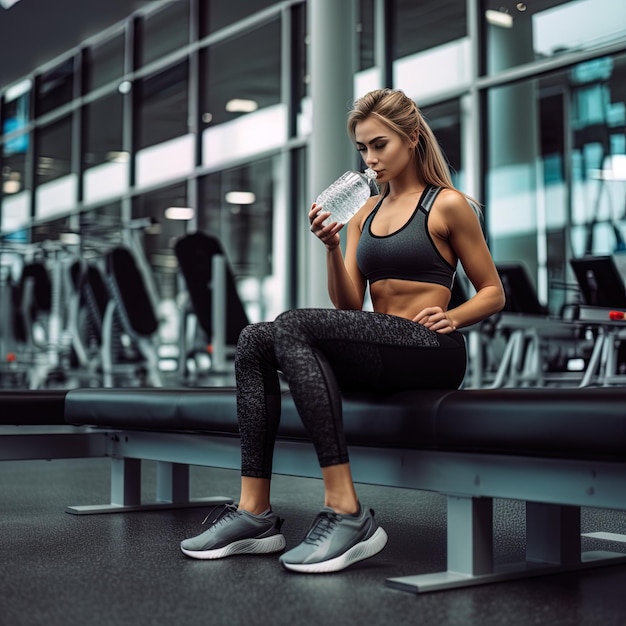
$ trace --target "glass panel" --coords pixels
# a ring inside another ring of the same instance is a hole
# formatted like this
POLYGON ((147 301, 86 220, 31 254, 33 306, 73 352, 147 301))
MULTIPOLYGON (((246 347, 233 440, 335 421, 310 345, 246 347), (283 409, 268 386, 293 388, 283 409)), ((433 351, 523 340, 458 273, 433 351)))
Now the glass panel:
POLYGON ((21 228, 29 223, 31 212, 31 199, 30 178, 27 174, 27 151, 30 138, 29 133, 23 133, 4 144, 2 148, 2 188, 3 196, 1 210, 0 230, 4 233, 11 232, 21 228))
POLYGON ((623 269, 626 229, 626 93, 623 88, 626 80, 626 56, 599 59, 581 64, 571 69, 512 85, 491 89, 488 95, 489 117, 489 149, 487 185, 487 213, 492 251, 497 262, 524 260, 536 284, 540 298, 556 315, 564 303, 573 301, 577 297, 571 288, 573 280, 568 264, 568 258, 589 254, 612 254, 623 269))
POLYGON ((137 126, 137 146, 138 150, 184 135, 188 132, 188 63, 184 62, 157 74, 137 82, 138 113, 137 126))
MULTIPOLYGON (((489 152, 487 172, 487 218, 492 252, 496 262, 517 262, 522 258, 527 265, 530 275, 538 288, 539 264, 543 264, 545 274, 545 206, 537 199, 545 193, 539 165, 541 146, 540 127, 551 124, 562 126, 564 120, 552 118, 541 124, 537 104, 540 99, 541 88, 537 80, 533 80, 491 90, 488 94, 488 113, 489 152)), ((551 218, 563 226, 565 218, 563 199, 553 195, 550 210, 551 218)), ((546 294, 544 289, 540 295, 544 304, 546 294)), ((564 181, 560 180, 561 190, 564 181)), ((566 257, 561 249, 562 258, 566 257)))
POLYGON ((37 94, 36 105, 36 115, 40 116, 58 107, 70 102, 73 96, 74 69, 74 59, 70 58, 55 68, 44 73, 39 76, 36 81, 36 90, 37 94))
POLYGON ((77 191, 78 183, 76 175, 71 170, 72 121, 69 115, 59 121, 42 128, 36 134, 36 166, 35 177, 37 189, 36 206, 36 218, 46 218, 74 208, 77 200, 77 191))
MULTIPOLYGON (((277 314, 284 310, 297 307, 299 302, 304 302, 308 298, 307 271, 309 264, 307 239, 310 244, 310 227, 307 214, 307 208, 311 203, 311 194, 309 190, 308 180, 309 154, 306 147, 293 152, 291 156, 294 188, 292 193, 294 201, 287 200, 286 218, 281 221, 291 225, 291 230, 286 230, 285 238, 275 237, 277 244, 275 248, 276 268, 276 292, 280 289, 280 262, 279 252, 288 261, 282 265, 289 265, 291 270, 287 276, 287 280, 282 280, 282 285, 287 286, 284 301, 281 308, 276 308, 275 313, 269 305, 267 319, 274 319, 277 314)), ((277 215, 276 220, 281 218, 277 215)))
POLYGON ((310 128, 309 83, 308 68, 307 23, 307 15, 306 4, 292 6, 292 29, 293 35, 291 39, 292 85, 293 100, 295 108, 295 128, 290 127, 290 134, 301 136, 311 131, 303 132, 303 124, 310 128))
POLYGON ((5 139, 2 148, 2 182, 4 195, 13 195, 24 191, 27 187, 28 183, 26 179, 26 156, 30 140, 30 134, 22 131, 26 128, 29 122, 29 109, 31 80, 25 80, 6 91, 3 100, 2 134, 8 135, 13 134, 11 138, 5 139))
POLYGON ((128 183, 129 155, 123 148, 123 96, 116 91, 110 95, 84 107, 84 142, 85 150, 82 156, 82 163, 84 170, 84 202, 89 203, 122 193, 127 189, 128 183))
POLYGON ((115 201, 94 207, 80 214, 79 219, 80 244, 82 255, 85 261, 93 261, 104 270, 104 253, 112 247, 125 244, 122 235, 122 209, 120 201, 115 201))
POLYGON ((255 30, 202 51, 203 76, 207 77, 201 89, 202 124, 204 128, 204 165, 213 164, 218 159, 245 156, 281 145, 286 141, 288 122, 285 109, 281 104, 281 23, 277 20, 255 30), (222 124, 226 127, 220 132, 215 128, 222 124), (249 54, 249 50, 255 50, 255 54, 249 54))
MULTIPOLYGON (((1 134, 10 135, 1 146, 0 157, 2 193, 3 197, 1 211, 0 230, 4 233, 17 231, 29 223, 31 215, 31 179, 27 170, 27 154, 31 139, 31 134, 23 131, 29 124, 32 80, 26 79, 6 90, 3 97, 1 134)), ((17 241, 23 241, 28 236, 23 230, 11 236, 17 241)))
POLYGON ((461 144, 461 112, 459 99, 435 105, 422 109, 422 114, 434 133, 442 150, 450 166, 450 171, 455 187, 465 191, 461 144))
POLYGON ((177 290, 177 264, 173 249, 173 243, 177 238, 186 234, 188 221, 192 215, 185 215, 181 217, 180 213, 170 209, 188 209, 186 188, 185 184, 181 183, 170 187, 136 197, 133 202, 133 219, 149 218, 157 225, 138 233, 146 259, 152 269, 158 296, 163 300, 174 300, 177 290))
POLYGON ((117 244, 120 238, 120 232, 122 228, 121 205, 120 201, 115 201, 95 207, 81 213, 79 220, 79 229, 81 234, 83 246, 93 248, 100 256, 102 253, 102 243, 109 242, 117 244))
POLYGON ((72 122, 71 117, 69 116, 38 130, 36 136, 37 153, 36 170, 36 184, 40 185, 71 173, 71 150, 72 122))
POLYGON ((365 70, 375 65, 374 50, 374 0, 359 0, 359 10, 357 27, 359 47, 359 62, 358 67, 359 71, 365 70))
POLYGON ((201 36, 206 36, 219 29, 234 23, 246 17, 275 4, 275 0, 248 0, 245 2, 234 2, 231 0, 200 0, 201 20, 201 36))
POLYGON ((41 243, 47 241, 57 241, 62 234, 72 232, 72 229, 69 218, 65 217, 59 219, 53 220, 40 224, 36 225, 31 228, 31 243, 34 244, 41 243))
POLYGON ((189 43, 189 0, 177 0, 165 4, 162 8, 140 20, 138 28, 139 33, 138 60, 138 65, 144 65, 159 59, 165 55, 181 48, 189 43))
MULTIPOLYGON (((252 320, 265 319, 266 305, 264 288, 274 271, 273 262, 273 223, 276 188, 279 183, 278 171, 279 157, 259 161, 243 166, 208 175, 201 180, 202 207, 198 219, 199 229, 217 236, 226 250, 239 286, 239 292, 252 320)), ((286 236, 279 245, 285 245, 286 236)))
POLYGON ((122 77, 124 73, 124 32, 107 41, 87 49, 85 55, 85 78, 84 87, 86 93, 122 77))
POLYGON ((539 59, 551 57, 567 52, 594 49, 623 40, 626 36, 626 12, 622 3, 611 0, 538 0, 526 3, 509 0, 482 0, 482 14, 487 45, 486 56, 486 72, 491 74, 539 59))
POLYGON ((238 118, 248 113, 279 103, 281 99, 281 30, 279 21, 275 21, 258 29, 203 50, 202 55, 204 70, 202 75, 207 77, 203 85, 202 99, 203 123, 212 126, 238 118), (255 54, 249 54, 249 50, 255 50, 255 54))
POLYGON ((85 152, 83 156, 83 167, 88 168, 108 162, 120 157, 122 150, 122 130, 123 96, 116 92, 84 107, 84 130, 85 152))
POLYGON ((24 129, 28 123, 30 118, 29 105, 30 107, 30 99, 31 79, 26 79, 5 92, 3 99, 2 114, 2 129, 1 134, 9 134, 24 129))
POLYGON ((455 0, 428 0, 417 2, 413 0, 391 0, 393 34, 391 35, 393 67, 393 81, 394 87, 413 93, 420 99, 427 95, 431 96, 459 86, 469 81, 470 77, 469 61, 471 57, 466 24, 466 3, 455 0))
POLYGON ((571 119, 573 194, 572 220, 573 226, 573 255, 618 253, 622 258, 626 247, 624 243, 626 212, 626 117, 626 56, 606 57, 580 64, 573 68, 568 76, 571 119))
POLYGON ((6 142, 3 146, 2 154, 3 193, 5 196, 21 192, 28 187, 28 182, 26 174, 26 166, 27 162, 26 158, 30 135, 27 133, 23 133, 6 142))

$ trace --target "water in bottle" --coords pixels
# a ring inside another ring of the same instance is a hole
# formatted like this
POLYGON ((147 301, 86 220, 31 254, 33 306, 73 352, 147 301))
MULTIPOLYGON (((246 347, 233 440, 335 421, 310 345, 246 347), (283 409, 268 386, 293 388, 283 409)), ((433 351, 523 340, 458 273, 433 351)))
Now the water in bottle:
POLYGON ((374 192, 378 192, 374 181, 377 175, 375 171, 369 168, 363 173, 352 171, 346 172, 321 193, 316 200, 316 204, 321 207, 321 211, 327 211, 332 214, 322 223, 326 225, 335 222, 346 224, 374 192))

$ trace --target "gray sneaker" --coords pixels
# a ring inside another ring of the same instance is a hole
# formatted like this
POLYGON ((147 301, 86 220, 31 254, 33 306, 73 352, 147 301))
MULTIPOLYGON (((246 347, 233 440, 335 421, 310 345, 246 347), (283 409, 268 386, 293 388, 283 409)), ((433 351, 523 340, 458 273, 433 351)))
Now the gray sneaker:
POLYGON ((360 508, 356 515, 342 515, 325 506, 317 516, 308 531, 302 543, 279 557, 279 561, 288 569, 306 573, 319 573, 339 571, 356 562, 372 557, 383 549, 388 539, 386 532, 375 522, 373 510, 360 508))
POLYGON ((284 536, 279 532, 283 522, 274 512, 267 511, 259 515, 255 515, 243 510, 238 510, 236 505, 223 505, 213 510, 202 523, 208 522, 209 526, 207 530, 199 535, 181 542, 181 549, 184 554, 197 559, 216 559, 238 554, 256 554, 276 552, 284 549, 286 542, 284 536))

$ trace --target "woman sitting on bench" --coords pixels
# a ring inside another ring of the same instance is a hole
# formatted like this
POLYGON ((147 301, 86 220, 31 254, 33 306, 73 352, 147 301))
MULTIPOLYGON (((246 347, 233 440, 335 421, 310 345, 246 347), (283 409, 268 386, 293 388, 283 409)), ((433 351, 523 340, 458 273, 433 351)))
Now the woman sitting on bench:
POLYGON ((182 541, 181 550, 192 558, 213 559, 244 553, 268 553, 282 551, 287 543, 280 531, 282 522, 269 502, 273 452, 280 416, 279 370, 285 375, 295 404, 317 451, 325 489, 325 502, 300 544, 279 557, 283 566, 293 571, 313 573, 336 571, 381 552, 387 541, 386 533, 375 521, 374 512, 360 504, 353 484, 342 422, 341 391, 356 390, 390 392, 405 390, 460 387, 467 368, 465 342, 458 329, 483 320, 504 307, 504 293, 471 199, 453 188, 448 167, 435 138, 414 102, 399 90, 382 89, 370 92, 356 102, 348 120, 348 131, 367 166, 376 172, 381 194, 370 198, 348 223, 345 258, 340 247, 341 223, 323 224, 329 213, 314 203, 309 214, 312 232, 326 246, 329 294, 336 309, 297 309, 280 314, 275 321, 252 324, 243 330, 238 341, 235 364, 242 463, 240 504, 221 507, 208 518, 208 527, 201 535, 182 541), (477 293, 468 301, 448 311, 457 262, 462 264, 477 293), (362 311, 367 283, 374 311, 362 311))

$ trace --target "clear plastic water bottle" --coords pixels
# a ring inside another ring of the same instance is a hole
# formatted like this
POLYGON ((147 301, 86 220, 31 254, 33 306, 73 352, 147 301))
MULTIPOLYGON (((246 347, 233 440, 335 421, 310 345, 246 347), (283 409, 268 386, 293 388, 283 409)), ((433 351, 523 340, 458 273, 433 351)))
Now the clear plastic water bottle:
POLYGON ((322 211, 327 211, 332 214, 322 223, 326 225, 334 222, 345 224, 349 221, 372 194, 372 192, 379 193, 374 181, 377 175, 375 171, 369 168, 363 173, 352 171, 347 171, 320 194, 315 201, 322 211))

